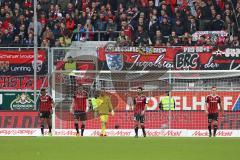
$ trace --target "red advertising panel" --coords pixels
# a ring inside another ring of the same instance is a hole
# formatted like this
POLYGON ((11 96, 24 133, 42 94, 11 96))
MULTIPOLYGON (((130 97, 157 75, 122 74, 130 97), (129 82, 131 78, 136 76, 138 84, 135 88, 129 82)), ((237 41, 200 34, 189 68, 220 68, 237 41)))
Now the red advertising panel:
MULTIPOLYGON (((146 128, 153 129, 164 129, 169 126, 173 129, 207 129, 207 117, 204 111, 173 111, 170 113, 166 111, 147 111, 145 116, 146 120, 145 119, 146 128), (170 114, 170 119, 168 118, 170 114)), ((40 124, 40 119, 37 112, 1 112, 0 117, 0 128, 39 128, 40 124)), ((134 125, 133 116, 133 112, 129 111, 116 112, 115 117, 109 116, 108 128, 116 128, 116 125, 120 129, 132 129, 134 125)), ((240 129, 240 112, 229 111, 224 113, 224 115, 220 115, 219 120, 219 129, 240 129)), ((58 113, 57 111, 56 116, 56 130, 61 128, 66 129, 74 128, 74 124, 73 115, 68 112, 58 113)), ((88 113, 88 118, 86 126, 87 129, 96 129, 100 128, 100 123, 99 118, 94 118, 90 115, 93 113, 88 113)))
POLYGON ((5 112, 1 111, 0 114, 0 128, 39 128, 40 124, 40 119, 38 115, 38 112, 5 112))
MULTIPOLYGON (((195 92, 187 91, 172 91, 171 94, 175 100, 176 106, 175 110, 204 110, 205 103, 205 99, 207 95, 211 94, 210 92, 204 91, 193 91, 195 92)), ((232 111, 240 111, 240 92, 218 91, 217 93, 221 98, 221 102, 224 108, 224 110, 232 111)), ((131 93, 131 92, 126 95, 126 93, 124 92, 115 92, 111 93, 109 93, 109 96, 110 94, 113 105, 118 110, 128 110, 132 107, 133 103, 133 97, 136 96, 136 93, 131 93)), ((146 93, 148 100, 148 110, 158 110, 158 104, 159 104, 162 97, 165 96, 163 92, 156 92, 152 91, 150 96, 146 93)))

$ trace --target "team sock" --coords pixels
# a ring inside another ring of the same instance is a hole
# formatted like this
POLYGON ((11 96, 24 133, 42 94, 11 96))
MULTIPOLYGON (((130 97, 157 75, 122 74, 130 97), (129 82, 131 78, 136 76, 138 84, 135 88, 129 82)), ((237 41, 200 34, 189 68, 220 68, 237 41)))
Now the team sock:
POLYGON ((83 136, 84 131, 85 127, 86 126, 82 124, 81 127, 81 136, 83 136))
POLYGON ((136 127, 134 128, 135 132, 135 135, 138 136, 138 129, 140 128, 136 127))
POLYGON ((75 128, 77 132, 78 134, 79 132, 79 130, 78 123, 75 123, 75 128))
POLYGON ((52 130, 52 126, 50 125, 49 125, 49 132, 50 134, 52 130))
POLYGON ((44 132, 44 125, 41 125, 41 133, 43 136, 44 132))
POLYGON ((107 124, 103 123, 102 124, 101 134, 105 135, 106 133, 106 125, 107 124))
POLYGON ((211 124, 209 124, 208 127, 209 132, 209 136, 213 135, 212 134, 211 129, 211 124))
POLYGON ((216 136, 216 134, 218 127, 217 125, 212 126, 214 127, 214 130, 213 135, 216 136))
POLYGON ((140 127, 142 128, 143 136, 146 137, 146 135, 145 126, 143 125, 140 127))

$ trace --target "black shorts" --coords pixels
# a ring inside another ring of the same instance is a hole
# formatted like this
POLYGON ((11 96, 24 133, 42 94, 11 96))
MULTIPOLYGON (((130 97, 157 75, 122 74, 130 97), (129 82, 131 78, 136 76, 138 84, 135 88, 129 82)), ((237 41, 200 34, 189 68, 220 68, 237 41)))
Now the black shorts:
POLYGON ((134 114, 134 121, 137 121, 141 123, 144 123, 145 120, 144 115, 138 114, 134 114))
POLYGON ((51 118, 51 112, 49 111, 44 111, 40 112, 40 118, 47 118, 47 119, 51 118))
POLYGON ((80 118, 80 121, 86 121, 87 117, 86 112, 82 111, 74 111, 74 119, 79 120, 80 118))
POLYGON ((211 123, 214 119, 214 121, 218 121, 218 113, 212 113, 208 114, 208 123, 211 123))

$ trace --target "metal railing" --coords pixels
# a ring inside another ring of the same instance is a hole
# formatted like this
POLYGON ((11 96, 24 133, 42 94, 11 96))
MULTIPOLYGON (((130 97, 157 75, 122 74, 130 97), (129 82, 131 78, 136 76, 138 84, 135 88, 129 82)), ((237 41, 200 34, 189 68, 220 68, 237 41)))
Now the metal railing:
POLYGON ((92 34, 97 35, 97 41, 101 41, 101 36, 105 36, 109 34, 115 34, 115 38, 117 38, 117 35, 118 37, 121 31, 114 31, 110 32, 106 31, 79 31, 75 33, 73 33, 73 35, 76 34, 92 34))

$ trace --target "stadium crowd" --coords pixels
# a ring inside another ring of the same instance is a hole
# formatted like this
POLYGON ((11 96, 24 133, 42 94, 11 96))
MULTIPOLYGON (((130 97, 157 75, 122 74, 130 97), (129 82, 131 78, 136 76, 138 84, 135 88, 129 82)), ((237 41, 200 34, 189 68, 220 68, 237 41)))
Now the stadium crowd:
MULTIPOLYGON (((194 45, 210 45, 240 47, 240 0, 143 0, 38 0, 37 10, 38 16, 37 30, 39 46, 44 47, 65 47, 70 46, 72 41, 85 41, 89 40, 94 41, 100 40, 102 41, 115 40, 121 45, 142 45, 165 46, 194 45), (197 31, 224 31, 228 33, 228 36, 222 35, 214 36, 210 35, 203 35, 194 42, 191 35, 197 31)), ((30 47, 34 45, 33 41, 34 37, 33 30, 33 0, 0 0, 0 46, 10 47, 18 47, 23 46, 30 47)))

